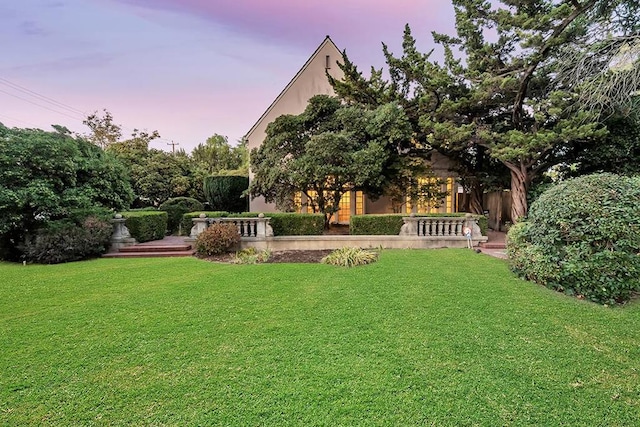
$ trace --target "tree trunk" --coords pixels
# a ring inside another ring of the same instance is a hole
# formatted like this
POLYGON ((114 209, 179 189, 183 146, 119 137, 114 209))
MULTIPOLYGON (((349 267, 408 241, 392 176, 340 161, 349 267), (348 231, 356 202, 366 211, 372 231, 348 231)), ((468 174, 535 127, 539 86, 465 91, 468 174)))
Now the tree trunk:
POLYGON ((483 215, 483 195, 484 191, 483 186, 477 181, 473 183, 472 188, 470 188, 468 204, 468 213, 483 215))
POLYGON ((530 182, 530 178, 525 166, 520 165, 520 167, 510 168, 511 174, 511 198, 512 202, 511 211, 511 219, 514 224, 527 215, 528 209, 527 194, 530 182))

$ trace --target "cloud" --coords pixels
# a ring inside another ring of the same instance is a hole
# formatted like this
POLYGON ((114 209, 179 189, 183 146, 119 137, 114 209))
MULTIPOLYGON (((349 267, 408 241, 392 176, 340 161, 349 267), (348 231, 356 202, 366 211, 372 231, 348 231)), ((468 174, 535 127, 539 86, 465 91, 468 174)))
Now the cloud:
POLYGON ((401 29, 405 23, 410 22, 416 27, 430 26, 429 30, 440 30, 442 13, 453 16, 452 7, 449 0, 374 0, 287 0, 275 1, 253 0, 219 0, 215 1, 199 0, 112 0, 141 8, 161 10, 192 15, 224 27, 231 31, 236 31, 253 37, 307 47, 319 43, 327 33, 339 41, 343 39, 351 43, 360 43, 371 42, 372 37, 377 45, 387 37, 401 38, 401 29))
POLYGON ((50 33, 42 27, 37 22, 33 21, 24 21, 20 25, 19 29, 21 33, 30 36, 45 36, 50 33))

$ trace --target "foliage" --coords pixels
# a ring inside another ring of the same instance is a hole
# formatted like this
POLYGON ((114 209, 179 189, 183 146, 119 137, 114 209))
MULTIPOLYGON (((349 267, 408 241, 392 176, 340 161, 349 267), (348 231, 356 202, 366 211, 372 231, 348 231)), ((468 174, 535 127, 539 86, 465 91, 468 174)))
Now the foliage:
POLYGON ((359 190, 372 197, 380 196, 388 183, 406 166, 397 152, 411 137, 411 129, 401 108, 396 104, 386 104, 373 110, 368 110, 355 106, 345 106, 337 99, 322 94, 311 98, 303 114, 281 116, 267 126, 267 136, 263 144, 251 152, 251 168, 255 175, 251 183, 250 191, 251 197, 264 196, 267 202, 275 202, 279 209, 285 211, 290 210, 294 194, 301 191, 307 197, 314 212, 323 213, 328 227, 330 217, 339 210, 339 203, 344 192, 359 190))
POLYGON ((236 255, 232 263, 239 264, 255 264, 264 263, 268 261, 271 255, 271 251, 268 249, 259 251, 252 247, 250 247, 237 252, 236 251, 236 255))
POLYGON ((117 209, 128 207, 132 199, 132 193, 126 177, 126 171, 120 162, 83 139, 71 137, 66 129, 56 126, 56 133, 35 129, 8 129, 0 124, 0 259, 19 259, 20 253, 17 247, 24 242, 26 234, 33 235, 48 222, 68 217, 74 210, 98 207, 117 209))
POLYGON ((249 180, 248 176, 209 176, 204 178, 203 185, 203 191, 206 199, 213 210, 223 210, 231 212, 243 212, 248 210, 248 197, 244 194, 249 186, 249 180))
POLYGON ((346 267, 352 267, 369 264, 376 262, 378 258, 378 254, 375 252, 368 251, 361 248, 349 247, 343 247, 332 252, 321 260, 322 264, 327 264, 346 267))
POLYGON ((167 212, 155 211, 126 211, 121 213, 125 220, 125 224, 131 235, 139 243, 156 240, 164 239, 167 229, 168 216, 167 212))
POLYGON ((386 214, 384 215, 355 215, 350 217, 349 232, 352 235, 399 235, 403 222, 403 217, 408 215, 396 214, 386 214))
POLYGON ((23 256, 26 261, 44 264, 52 264, 77 261, 100 256, 108 249, 113 231, 113 225, 108 221, 94 217, 87 217, 79 224, 69 220, 52 221, 45 227, 38 230, 32 235, 27 236, 26 241, 22 246, 23 256))
POLYGON ((508 252, 513 270, 522 277, 553 289, 586 298, 596 302, 608 304, 628 301, 634 292, 640 291, 640 220, 637 210, 640 205, 640 180, 611 174, 596 174, 568 180, 552 187, 540 196, 533 204, 527 222, 509 230, 508 252))
MULTIPOLYGON (((418 170, 427 167, 426 161, 431 159, 434 147, 454 163, 454 169, 469 195, 469 212, 482 214, 482 195, 485 190, 503 187, 507 181, 504 176, 509 174, 498 162, 490 158, 487 150, 468 139, 459 144, 449 141, 445 144, 434 144, 434 127, 430 124, 437 120, 448 120, 442 114, 442 104, 461 98, 465 92, 460 83, 448 70, 430 59, 432 51, 425 54, 420 53, 416 47, 416 42, 408 25, 404 29, 402 44, 402 55, 398 58, 390 52, 387 45, 383 43, 383 50, 388 72, 372 69, 371 76, 366 79, 349 59, 346 53, 343 53, 343 63, 339 65, 345 75, 341 81, 328 76, 338 96, 348 103, 373 108, 389 102, 397 102, 406 114, 412 129, 412 138, 398 150, 405 162, 405 174, 399 176, 386 191, 393 199, 403 201, 403 191, 416 188, 416 177, 429 176, 428 172, 418 170), (388 74, 389 80, 383 80, 383 74, 388 74), (413 171, 411 166, 418 168, 413 171)), ((490 113, 485 109, 476 108, 472 114, 479 116, 490 113)), ((412 199, 414 204, 419 201, 412 199)))
POLYGON ((234 175, 248 176, 248 154, 246 141, 242 141, 238 145, 233 147, 229 145, 227 137, 216 134, 208 138, 204 144, 200 144, 193 149, 191 153, 191 157, 195 163, 197 168, 202 174, 202 176, 219 175, 226 175, 230 173, 234 175))
POLYGON ((149 148, 149 143, 161 137, 157 131, 147 132, 134 129, 131 135, 128 139, 121 140, 122 130, 120 126, 113 123, 113 118, 109 112, 105 110, 105 117, 101 118, 95 113, 85 121, 92 131, 87 137, 98 145, 105 146, 105 150, 115 156, 126 165, 135 197, 135 206, 139 207, 152 205, 157 206, 172 197, 188 196, 198 199, 204 199, 201 189, 201 178, 196 172, 194 163, 182 150, 172 153, 149 148))
POLYGON ((627 117, 619 115, 608 118, 605 122, 609 133, 601 139, 586 141, 567 147, 567 152, 562 158, 564 165, 562 172, 570 176, 576 176, 598 172, 608 172, 627 175, 640 174, 640 119, 631 116, 627 117))
POLYGON ((384 250, 378 262, 366 268, 347 269, 318 264, 212 265, 194 258, 107 259, 50 266, 0 263, 0 365, 2 373, 0 424, 9 426, 68 425, 318 426, 358 425, 515 426, 636 426, 640 402, 637 373, 640 342, 640 303, 612 309, 561 297, 545 288, 520 281, 509 273, 506 262, 460 249, 435 250, 384 250))
POLYGON ((229 216, 229 213, 225 211, 198 211, 196 212, 190 212, 183 214, 180 224, 180 228, 183 235, 190 235, 190 231, 193 226, 193 219, 198 218, 201 214, 205 214, 209 218, 216 218, 225 217, 229 216))
POLYGON ((229 223, 215 223, 211 225, 197 237, 195 244, 196 253, 200 256, 211 256, 231 252, 240 244, 240 237, 236 225, 229 223))
MULTIPOLYGON (((168 233, 172 234, 180 230, 181 221, 184 214, 191 212, 204 210, 203 204, 199 201, 195 199, 186 197, 178 197, 167 200, 159 206, 158 210, 167 212, 168 217, 167 228, 168 233)), ((190 226, 187 231, 191 228, 190 226)))
POLYGON ((308 214, 286 213, 269 213, 264 215, 270 219, 270 224, 273 230, 275 236, 318 235, 322 235, 324 230, 324 216, 321 214, 308 214))

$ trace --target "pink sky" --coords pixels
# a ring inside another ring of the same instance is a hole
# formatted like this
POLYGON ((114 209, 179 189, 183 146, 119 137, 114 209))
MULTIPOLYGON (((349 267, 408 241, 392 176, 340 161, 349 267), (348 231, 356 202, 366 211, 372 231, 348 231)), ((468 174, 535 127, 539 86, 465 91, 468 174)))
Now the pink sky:
POLYGON ((433 48, 430 34, 433 30, 451 33, 453 26, 453 10, 449 0, 287 0, 283 1, 245 0, 30 0, 0 4, 0 39, 4 51, 0 58, 0 121, 8 126, 49 128, 50 123, 63 125, 77 132, 86 132, 81 119, 95 110, 108 109, 127 134, 134 128, 160 131, 163 139, 154 143, 154 147, 169 150, 171 140, 188 151, 215 133, 227 136, 231 142, 240 140, 328 34, 364 70, 382 65, 381 41, 399 52, 404 23, 409 23, 423 51, 433 48))

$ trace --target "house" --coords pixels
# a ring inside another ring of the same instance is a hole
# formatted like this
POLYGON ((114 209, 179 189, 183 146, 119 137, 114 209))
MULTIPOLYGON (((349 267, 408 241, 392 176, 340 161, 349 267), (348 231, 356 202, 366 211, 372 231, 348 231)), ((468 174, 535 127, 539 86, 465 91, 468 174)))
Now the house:
MULTIPOLYGON (((336 95, 327 78, 326 73, 337 79, 342 79, 343 75, 342 71, 335 63, 342 58, 342 53, 328 35, 293 78, 257 121, 245 136, 249 150, 259 147, 266 137, 266 126, 280 116, 286 114, 301 114, 305 109, 310 98, 319 94, 336 95)), ((457 211, 459 188, 454 175, 450 170, 451 166, 449 159, 437 153, 433 153, 431 163, 434 173, 444 180, 443 190, 447 194, 439 208, 404 205, 402 213, 448 213, 457 211)), ((377 200, 371 200, 360 192, 348 192, 341 199, 339 212, 333 217, 333 222, 348 223, 351 215, 394 213, 392 205, 385 196, 377 200)), ((273 212, 277 210, 274 204, 267 203, 261 196, 250 201, 250 212, 273 212)), ((307 212, 306 197, 298 194, 295 201, 301 212, 307 212)), ((253 176, 250 171, 250 181, 253 176)))

